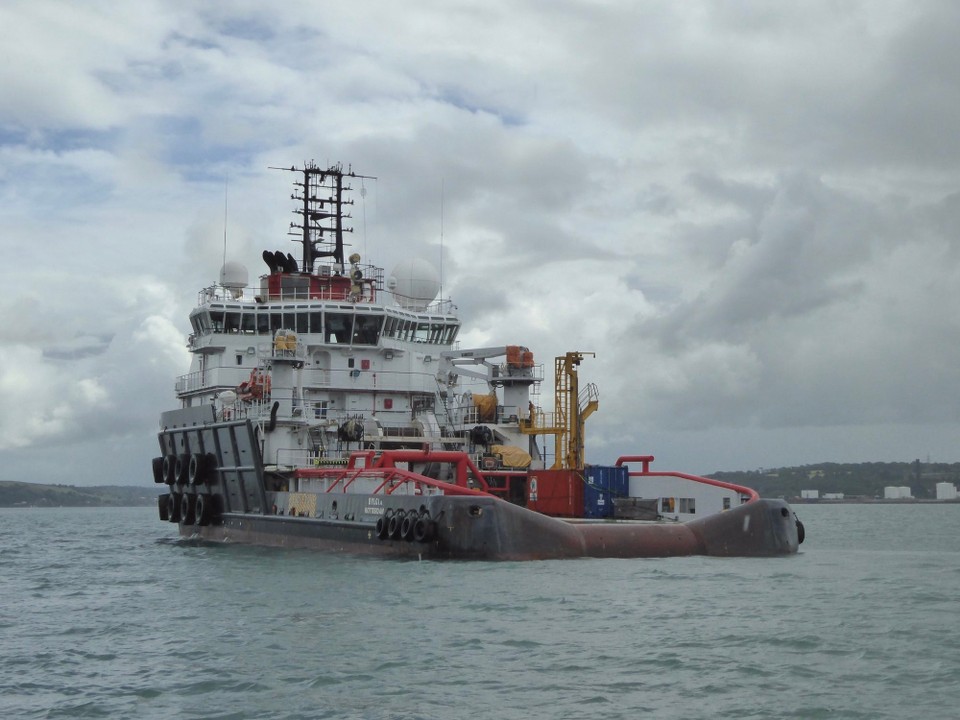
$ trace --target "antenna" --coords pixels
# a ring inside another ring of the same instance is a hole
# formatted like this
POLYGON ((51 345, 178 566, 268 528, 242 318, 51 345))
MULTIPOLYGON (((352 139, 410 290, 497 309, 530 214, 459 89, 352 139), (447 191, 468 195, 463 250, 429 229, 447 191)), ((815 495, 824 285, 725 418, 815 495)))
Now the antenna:
POLYGON ((223 237, 223 264, 226 265, 227 237, 227 228, 228 206, 228 175, 225 175, 224 182, 224 214, 223 237))
POLYGON ((439 260, 440 280, 439 291, 438 295, 442 308, 443 296, 443 253, 444 231, 444 178, 441 178, 441 194, 440 217, 440 256, 439 260))
POLYGON ((363 237, 363 253, 364 257, 367 257, 367 237, 366 214, 366 201, 367 191, 364 182, 364 180, 361 176, 361 186, 360 193, 362 204, 363 237))

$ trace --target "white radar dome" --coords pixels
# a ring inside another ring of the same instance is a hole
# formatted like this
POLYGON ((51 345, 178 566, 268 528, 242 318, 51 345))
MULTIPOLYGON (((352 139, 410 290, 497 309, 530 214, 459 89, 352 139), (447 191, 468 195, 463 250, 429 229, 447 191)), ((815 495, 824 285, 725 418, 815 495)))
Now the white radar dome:
POLYGON ((230 290, 234 297, 238 297, 242 294, 242 290, 248 286, 248 272, 245 266, 239 262, 231 261, 227 261, 222 267, 220 273, 220 284, 224 287, 230 290))
POLYGON ((387 288, 393 293, 398 304, 405 309, 417 311, 422 311, 435 300, 440 289, 440 279, 439 274, 432 264, 422 259, 408 259, 400 262, 389 277, 387 281, 387 288))
POLYGON ((228 407, 233 406, 237 400, 237 393, 231 390, 228 390, 220 392, 218 397, 223 407, 228 407))

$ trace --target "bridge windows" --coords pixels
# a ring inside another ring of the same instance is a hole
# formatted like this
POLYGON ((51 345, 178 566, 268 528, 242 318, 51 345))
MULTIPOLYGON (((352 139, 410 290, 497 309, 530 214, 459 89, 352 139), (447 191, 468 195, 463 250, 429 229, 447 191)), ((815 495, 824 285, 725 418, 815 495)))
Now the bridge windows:
POLYGON ((354 328, 353 343, 356 345, 376 345, 378 341, 384 321, 384 317, 380 315, 369 315, 357 314, 354 319, 354 328))
POLYGON ((345 313, 327 313, 325 320, 324 342, 328 344, 348 344, 352 334, 353 316, 345 313))
POLYGON ((381 336, 402 342, 446 346, 453 345, 460 327, 455 319, 446 317, 398 316, 390 313, 360 312, 346 305, 315 309, 305 306, 262 304, 229 307, 213 304, 197 310, 190 318, 194 334, 198 336, 214 333, 271 336, 281 329, 290 330, 300 335, 312 334, 320 337, 323 344, 376 346, 381 336))
POLYGON ((416 326, 415 332, 413 340, 417 343, 425 343, 429 340, 430 334, 430 327, 429 323, 418 323, 416 326))
POLYGON ((438 345, 448 345, 452 344, 459 330, 459 324, 454 320, 446 318, 417 319, 411 318, 401 318, 388 315, 383 326, 383 336, 405 342, 411 342, 438 345))

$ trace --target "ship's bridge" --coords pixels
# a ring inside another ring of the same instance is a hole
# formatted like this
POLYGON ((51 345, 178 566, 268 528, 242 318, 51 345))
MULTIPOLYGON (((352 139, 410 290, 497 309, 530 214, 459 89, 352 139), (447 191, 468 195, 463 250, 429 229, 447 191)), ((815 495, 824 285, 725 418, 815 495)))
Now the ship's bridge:
POLYGON ((438 303, 423 312, 413 312, 402 308, 358 303, 298 302, 248 303, 221 299, 208 302, 191 313, 190 320, 193 332, 190 342, 191 350, 201 352, 204 347, 218 344, 211 336, 253 336, 272 337, 279 330, 291 330, 313 344, 360 346, 377 346, 384 340, 406 343, 452 346, 460 329, 460 320, 451 313, 449 303, 438 303))

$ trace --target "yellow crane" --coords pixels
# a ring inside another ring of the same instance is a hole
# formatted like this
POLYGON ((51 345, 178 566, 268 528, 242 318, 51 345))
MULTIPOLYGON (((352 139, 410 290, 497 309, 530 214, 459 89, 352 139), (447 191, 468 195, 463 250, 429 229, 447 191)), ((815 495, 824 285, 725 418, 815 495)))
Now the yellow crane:
POLYGON ((552 425, 544 425, 544 413, 532 413, 527 423, 520 425, 524 434, 555 435, 555 461, 551 469, 582 469, 584 465, 584 431, 586 418, 598 409, 598 391, 595 383, 587 383, 581 393, 578 375, 578 366, 587 355, 595 358, 595 353, 574 351, 555 358, 555 417, 552 425))

